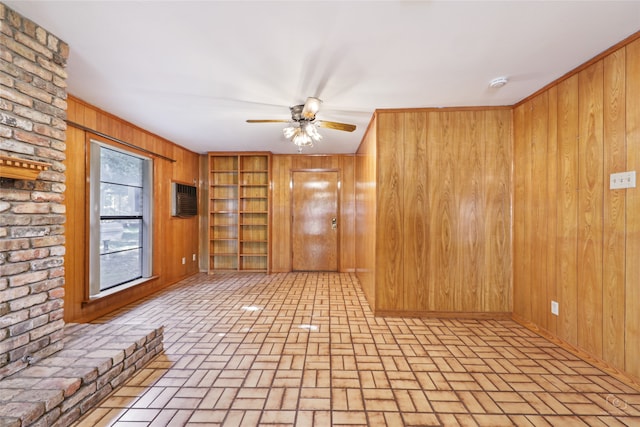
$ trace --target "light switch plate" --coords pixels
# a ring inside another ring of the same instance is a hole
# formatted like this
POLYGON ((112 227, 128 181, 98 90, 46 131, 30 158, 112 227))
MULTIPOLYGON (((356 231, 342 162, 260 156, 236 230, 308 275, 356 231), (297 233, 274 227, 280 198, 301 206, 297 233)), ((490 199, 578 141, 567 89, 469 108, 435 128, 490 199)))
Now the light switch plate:
POLYGON ((636 188, 636 171, 627 171, 629 172, 612 173, 610 176, 610 189, 615 189, 636 188))

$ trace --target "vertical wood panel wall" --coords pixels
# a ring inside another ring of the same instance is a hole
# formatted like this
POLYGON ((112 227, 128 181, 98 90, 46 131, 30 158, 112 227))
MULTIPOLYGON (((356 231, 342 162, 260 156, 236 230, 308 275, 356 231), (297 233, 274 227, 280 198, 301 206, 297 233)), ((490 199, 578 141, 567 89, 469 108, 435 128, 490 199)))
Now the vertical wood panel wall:
POLYGON ((357 236, 374 235, 375 253, 371 262, 368 247, 357 246, 358 274, 370 304, 377 314, 472 313, 478 315, 490 313, 503 315, 512 311, 511 282, 511 109, 378 111, 358 152, 357 173, 357 236), (369 194, 373 181, 375 186, 375 197, 369 194), (376 220, 366 221, 373 211, 376 220), (371 162, 375 162, 375 172, 371 170, 371 162))
POLYGON ((292 270, 291 259, 291 193, 290 184, 292 170, 317 169, 327 169, 339 171, 340 186, 339 207, 340 211, 339 226, 339 234, 340 255, 338 268, 342 272, 355 272, 355 157, 351 155, 272 155, 272 199, 271 272, 288 272, 292 270))
POLYGON ((355 234, 356 238, 355 253, 356 273, 371 309, 375 311, 375 253, 376 231, 376 160, 377 118, 375 114, 370 123, 356 154, 355 173, 355 234))
MULTIPOLYGON (((188 219, 171 217, 170 208, 171 181, 175 181, 190 184, 199 180, 199 155, 145 131, 73 97, 68 98, 68 120, 118 139, 176 160, 175 164, 160 158, 154 158, 154 204, 153 273, 157 279, 85 305, 88 285, 88 190, 86 184, 87 174, 88 142, 92 135, 69 125, 67 135, 68 156, 65 162, 67 177, 65 199, 67 214, 66 232, 67 237, 66 246, 67 250, 65 288, 65 320, 69 322, 89 321, 138 299, 151 294, 198 271, 198 262, 192 260, 192 254, 198 254, 198 239, 192 237, 198 235, 198 217, 188 219), (186 258, 186 264, 181 264, 182 257, 186 258)), ((97 136, 96 140, 112 143, 97 136)))
POLYGON ((514 117, 514 317, 532 323, 592 356, 636 378, 640 379, 640 226, 640 188, 609 190, 609 174, 630 170, 640 171, 640 39, 636 39, 515 107, 514 117), (550 300, 559 302, 559 317, 550 314, 550 300))

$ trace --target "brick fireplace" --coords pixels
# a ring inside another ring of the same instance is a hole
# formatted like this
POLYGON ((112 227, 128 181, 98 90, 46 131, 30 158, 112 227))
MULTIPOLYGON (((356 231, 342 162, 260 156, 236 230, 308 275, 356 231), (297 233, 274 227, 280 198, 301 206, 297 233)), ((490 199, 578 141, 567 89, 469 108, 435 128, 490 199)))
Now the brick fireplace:
POLYGON ((65 208, 63 204, 65 188, 65 157, 67 90, 65 69, 69 51, 68 45, 46 30, 0 3, 0 113, 0 379, 17 372, 31 364, 62 349, 64 327, 63 312, 65 236, 65 208))

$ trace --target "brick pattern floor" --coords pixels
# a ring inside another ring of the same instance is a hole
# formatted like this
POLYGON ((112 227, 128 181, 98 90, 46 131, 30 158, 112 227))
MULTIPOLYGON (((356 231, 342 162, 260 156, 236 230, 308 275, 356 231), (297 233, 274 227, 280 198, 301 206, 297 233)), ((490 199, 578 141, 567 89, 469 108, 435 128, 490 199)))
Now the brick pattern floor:
POLYGON ((196 275, 143 302, 103 318, 101 322, 165 325, 165 351, 79 422, 78 426, 278 426, 385 426, 467 425, 472 426, 640 426, 640 393, 512 321, 393 318, 374 318, 354 274, 320 273, 196 275))

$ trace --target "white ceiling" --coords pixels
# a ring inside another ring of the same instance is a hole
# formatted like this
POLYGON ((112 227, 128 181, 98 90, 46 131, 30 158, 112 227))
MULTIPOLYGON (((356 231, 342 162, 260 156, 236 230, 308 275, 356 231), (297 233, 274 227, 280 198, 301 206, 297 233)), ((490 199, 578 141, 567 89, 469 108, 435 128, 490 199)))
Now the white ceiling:
POLYGON ((71 94, 194 151, 239 150, 269 150, 275 153, 296 153, 295 147, 282 136, 283 124, 247 124, 245 119, 289 119, 288 106, 303 103, 307 96, 317 96, 325 101, 317 119, 357 124, 355 133, 321 129, 325 139, 304 153, 354 153, 375 109, 389 108, 512 105, 640 29, 640 1, 251 1, 9 1, 4 3, 70 44, 68 89, 71 94), (501 76, 509 77, 509 84, 499 89, 489 89, 488 81, 501 76))

